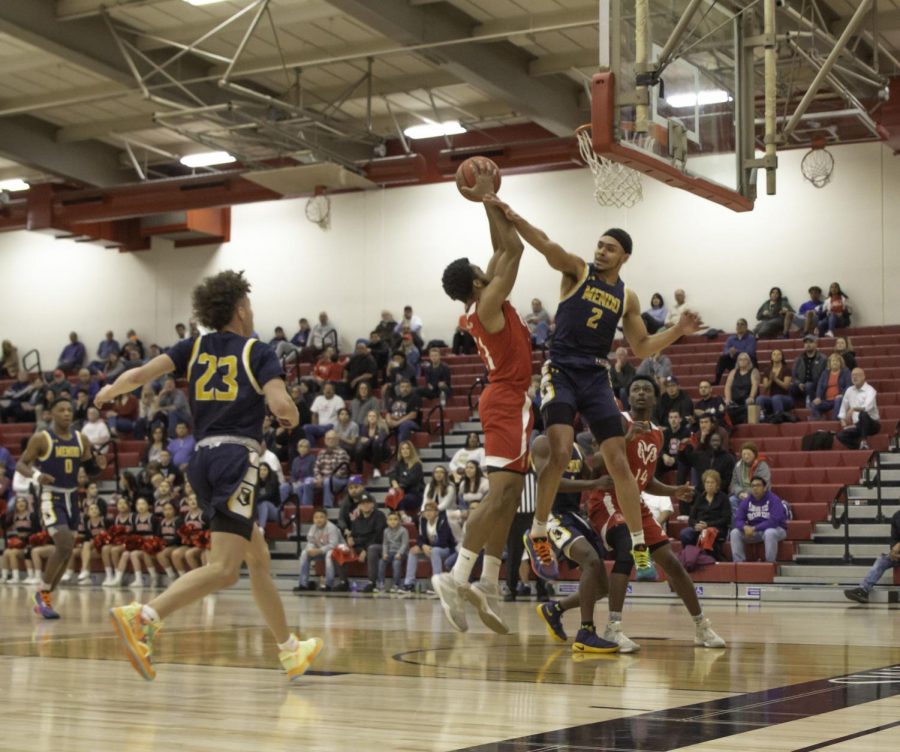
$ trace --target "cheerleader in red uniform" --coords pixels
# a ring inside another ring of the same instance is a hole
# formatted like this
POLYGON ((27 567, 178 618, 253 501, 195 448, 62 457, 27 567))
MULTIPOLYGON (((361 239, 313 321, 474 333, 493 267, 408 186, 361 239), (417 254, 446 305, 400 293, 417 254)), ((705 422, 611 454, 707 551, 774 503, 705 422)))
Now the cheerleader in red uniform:
POLYGON ((208 554, 206 549, 196 545, 197 534, 209 530, 209 522, 201 510, 196 496, 192 494, 186 498, 187 510, 184 516, 184 527, 192 529, 194 533, 190 540, 186 541, 186 547, 180 558, 177 551, 173 556, 173 561, 177 570, 182 572, 181 567, 189 570, 196 569, 206 564, 208 554))
MULTIPOLYGON (((188 550, 182 544, 178 531, 184 524, 183 518, 177 515, 175 507, 172 501, 168 501, 163 504, 162 511, 162 517, 159 523, 159 535, 166 547, 157 553, 156 558, 159 565, 165 571, 170 585, 179 576, 186 572, 177 569, 174 560, 174 554, 181 549, 188 550)), ((184 561, 182 557, 180 566, 184 567, 184 561)))
POLYGON ((105 545, 101 551, 106 574, 106 578, 102 585, 104 587, 118 587, 121 583, 125 570, 130 559, 126 555, 126 539, 134 533, 134 518, 129 501, 121 496, 116 504, 118 512, 109 529, 111 539, 109 544, 105 545))
POLYGON ((131 563, 135 578, 132 586, 140 589, 143 585, 143 568, 146 568, 147 572, 151 579, 151 584, 157 588, 159 584, 154 559, 147 550, 148 544, 154 539, 159 537, 158 525, 151 512, 149 502, 141 496, 136 503, 136 513, 134 517, 134 533, 141 541, 132 541, 132 545, 139 542, 139 546, 128 551, 123 558, 130 558, 131 563))
POLYGON ((75 549, 81 560, 81 570, 77 581, 79 585, 91 585, 91 560, 101 558, 101 551, 94 542, 99 540, 99 536, 108 529, 99 505, 95 500, 88 504, 86 515, 82 517, 82 522, 84 541, 80 549, 75 549))
POLYGON ((4 550, 0 559, 0 582, 12 584, 20 583, 19 574, 21 567, 21 562, 25 561, 29 576, 33 576, 32 564, 26 556, 29 537, 40 530, 40 520, 37 513, 30 511, 28 498, 20 495, 16 500, 14 508, 6 515, 4 539, 5 543, 4 550))

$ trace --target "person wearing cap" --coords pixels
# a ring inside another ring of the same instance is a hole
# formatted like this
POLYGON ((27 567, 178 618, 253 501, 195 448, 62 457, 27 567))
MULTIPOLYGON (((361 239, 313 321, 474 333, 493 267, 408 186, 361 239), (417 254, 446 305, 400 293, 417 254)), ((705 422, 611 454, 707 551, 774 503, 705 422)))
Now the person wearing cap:
POLYGON ((746 562, 745 544, 763 542, 765 550, 765 561, 776 562, 779 543, 787 537, 787 509, 784 502, 767 487, 766 478, 756 474, 750 482, 750 493, 738 506, 734 519, 734 526, 730 534, 733 562, 746 562))
POLYGON ((81 368, 84 363, 86 352, 84 345, 78 340, 78 336, 76 332, 72 331, 69 336, 69 342, 62 351, 56 367, 66 373, 74 372, 81 368))
POLYGON ((664 388, 664 393, 660 396, 656 419, 657 423, 664 424, 671 410, 677 410, 687 424, 692 424, 694 407, 691 399, 685 392, 681 390, 677 378, 670 375, 665 381, 664 388))
POLYGON ((725 371, 732 371, 736 366, 737 356, 742 352, 748 353, 753 363, 757 364, 756 348, 757 344, 755 336, 749 332, 747 320, 741 317, 736 323, 736 333, 728 336, 725 343, 723 351, 717 362, 714 382, 715 386, 720 383, 725 371))
POLYGON ((347 537, 350 533, 352 522, 357 513, 357 507, 362 496, 365 492, 365 487, 362 476, 358 474, 349 476, 347 488, 347 492, 342 499, 340 504, 337 525, 343 536, 347 537))
MULTIPOLYGON (((370 583, 374 584, 377 578, 378 564, 380 557, 380 543, 383 539, 384 531, 387 525, 385 515, 375 509, 374 499, 369 493, 364 493, 359 496, 358 512, 351 522, 350 533, 346 537, 346 545, 356 553, 358 562, 367 564, 370 583)), ((347 578, 345 566, 334 558, 335 547, 329 554, 333 562, 336 576, 341 582, 333 589, 344 591, 349 590, 349 582, 347 578)))
POLYGON ((796 359, 792 372, 792 381, 790 385, 790 394, 797 403, 810 403, 815 396, 820 376, 826 368, 826 357, 817 349, 817 339, 815 335, 809 334, 803 337, 804 353, 796 359))

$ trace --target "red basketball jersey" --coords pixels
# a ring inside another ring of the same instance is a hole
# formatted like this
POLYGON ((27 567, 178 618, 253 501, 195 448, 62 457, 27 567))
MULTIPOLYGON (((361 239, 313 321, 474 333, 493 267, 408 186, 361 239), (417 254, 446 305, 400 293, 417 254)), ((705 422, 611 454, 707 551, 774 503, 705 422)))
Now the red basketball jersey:
MULTIPOLYGON (((626 446, 626 454, 631 471, 636 479, 640 491, 643 492, 654 475, 658 459, 660 455, 663 441, 663 431, 650 421, 651 430, 640 434, 629 442, 626 446)), ((622 414, 629 428, 634 421, 630 413, 626 412, 622 414)))
POLYGON ((489 380, 491 384, 505 383, 527 392, 531 382, 532 368, 531 358, 532 350, 530 333, 527 326, 513 306, 508 301, 504 301, 502 308, 505 321, 504 326, 499 332, 491 333, 487 332, 478 317, 477 305, 464 316, 465 326, 475 340, 481 357, 489 372, 489 380))

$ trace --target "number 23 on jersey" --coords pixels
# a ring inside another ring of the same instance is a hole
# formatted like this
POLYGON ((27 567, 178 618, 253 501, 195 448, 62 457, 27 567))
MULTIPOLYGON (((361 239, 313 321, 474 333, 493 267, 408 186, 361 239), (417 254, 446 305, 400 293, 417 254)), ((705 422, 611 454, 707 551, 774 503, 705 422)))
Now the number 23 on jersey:
POLYGON ((204 372, 197 378, 194 386, 195 400, 200 401, 234 401, 238 396, 237 372, 238 374, 237 357, 232 355, 217 358, 209 353, 201 353, 197 359, 197 364, 205 368, 204 372), (217 372, 220 376, 223 389, 215 387, 210 388, 209 383, 217 372))

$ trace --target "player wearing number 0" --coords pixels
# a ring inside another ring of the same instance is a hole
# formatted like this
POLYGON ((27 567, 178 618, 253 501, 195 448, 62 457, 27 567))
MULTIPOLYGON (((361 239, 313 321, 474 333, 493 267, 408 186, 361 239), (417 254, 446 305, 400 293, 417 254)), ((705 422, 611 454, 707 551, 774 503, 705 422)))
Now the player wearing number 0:
MULTIPOLYGON (((485 463, 488 469, 490 490, 485 500, 469 518, 457 561, 450 573, 434 574, 432 583, 450 623, 457 631, 466 631, 467 623, 463 599, 475 606, 484 624, 497 633, 506 634, 509 630, 500 613, 499 570, 507 536, 519 503, 528 466, 528 442, 533 422, 528 390, 531 379, 531 341, 527 326, 507 299, 513 287, 524 247, 515 230, 498 208, 485 203, 494 251, 486 272, 463 258, 452 262, 444 271, 442 285, 448 296, 466 305, 465 325, 476 341, 482 359, 489 372, 488 383, 479 400, 479 414, 484 430, 485 463), (469 577, 482 547, 485 553, 480 581, 469 587, 469 577)), ((475 187, 460 189, 467 198, 479 200, 493 191, 493 166, 485 161, 473 166, 475 187)))
POLYGON ((83 464, 89 476, 98 475, 107 464, 103 455, 94 455, 90 442, 78 431, 72 429, 73 406, 69 396, 56 398, 51 407, 52 422, 49 429, 32 435, 16 467, 18 473, 41 484, 40 511, 43 524, 53 540, 54 548, 45 569, 39 591, 33 597, 33 611, 46 619, 57 619, 60 615, 52 608, 51 595, 64 573, 75 543, 75 538, 81 522, 77 496, 78 486, 77 478, 79 469, 83 464), (34 462, 40 462, 40 469, 34 469, 34 462))
MULTIPOLYGON (((606 490, 592 490, 588 500, 589 515, 592 526, 615 555, 609 590, 609 620, 602 638, 618 644, 621 652, 634 652, 640 647, 623 634, 621 627, 622 611, 633 563, 631 555, 631 539, 626 528, 618 495, 618 483, 613 490, 612 478, 606 477, 606 490)), ((656 465, 662 446, 662 431, 650 421, 656 407, 658 387, 650 377, 638 376, 633 379, 629 387, 630 412, 622 415, 628 463, 639 488, 655 495, 675 496, 685 501, 693 496, 693 488, 688 485, 675 487, 666 485, 655 478, 656 465)), ((684 603, 695 624, 695 644, 711 648, 725 648, 725 643, 712 629, 708 620, 704 616, 691 578, 673 553, 667 536, 645 504, 641 502, 642 527, 652 560, 666 575, 667 581, 684 603)), ((602 458, 597 457, 595 471, 602 472, 602 458)))
POLYGON ((254 600, 278 643, 281 663, 291 681, 300 677, 321 649, 322 641, 316 637, 302 642, 289 630, 280 597, 271 578, 269 553, 262 531, 255 524, 255 490, 266 405, 285 428, 298 424, 298 410, 285 389, 283 373, 274 350, 250 337, 253 331, 253 312, 249 298, 250 286, 241 273, 225 271, 204 280, 193 292, 193 306, 198 322, 214 332, 179 342, 167 353, 121 375, 115 383, 100 390, 94 402, 99 407, 171 372, 187 377, 197 443, 188 467, 187 476, 210 522, 211 542, 208 564, 181 577, 164 592, 143 606, 138 603, 111 609, 111 620, 133 666, 148 681, 156 677, 152 663, 153 643, 165 617, 203 597, 237 582, 243 561, 247 563, 254 600))
POLYGON ((649 555, 641 526, 639 492, 626 458, 621 418, 609 381, 607 356, 612 351, 619 322, 635 355, 643 358, 663 349, 682 337, 698 330, 703 325, 696 313, 685 311, 676 326, 651 336, 644 327, 637 295, 626 287, 620 276, 621 268, 631 256, 632 240, 625 230, 614 228, 600 236, 591 264, 568 252, 493 196, 489 201, 502 209, 524 240, 544 255, 551 267, 562 273, 561 298, 555 318, 556 327, 548 358, 543 368, 541 386, 542 414, 550 447, 549 461, 538 481, 536 508, 532 529, 526 537, 526 545, 535 573, 546 578, 556 577, 557 569, 547 537, 547 520, 574 442, 574 421, 577 412, 587 424, 597 441, 609 474, 614 480, 624 516, 632 536, 633 557, 639 569, 649 567, 649 555))

